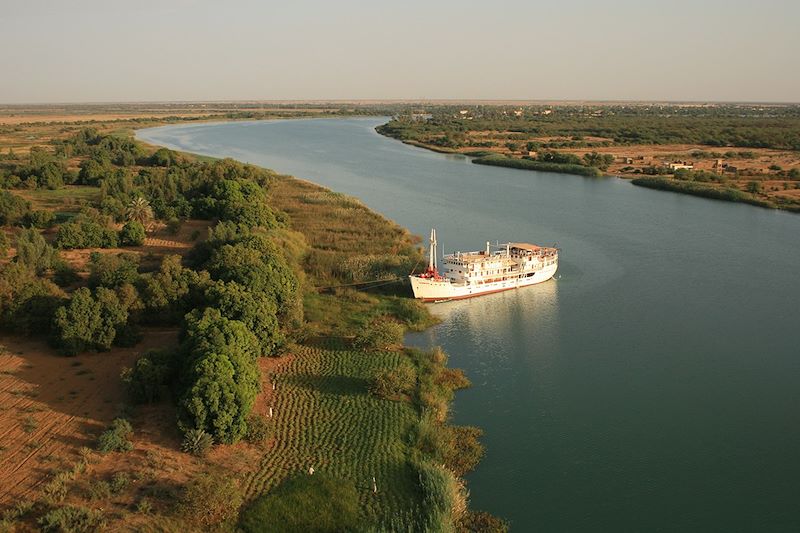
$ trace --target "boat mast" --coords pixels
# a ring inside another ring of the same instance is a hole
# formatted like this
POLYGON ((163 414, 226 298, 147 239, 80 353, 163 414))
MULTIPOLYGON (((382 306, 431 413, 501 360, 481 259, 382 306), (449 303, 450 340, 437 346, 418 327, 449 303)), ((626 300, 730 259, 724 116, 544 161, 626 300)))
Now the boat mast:
POLYGON ((437 248, 436 233, 435 229, 432 228, 430 237, 429 260, 429 265, 428 270, 431 272, 435 272, 437 269, 437 248))

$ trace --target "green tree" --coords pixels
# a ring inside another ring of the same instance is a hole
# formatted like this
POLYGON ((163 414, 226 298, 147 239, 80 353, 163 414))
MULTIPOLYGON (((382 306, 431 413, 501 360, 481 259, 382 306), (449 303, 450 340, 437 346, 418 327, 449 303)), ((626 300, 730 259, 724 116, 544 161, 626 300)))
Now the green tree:
POLYGON ((178 323, 189 310, 204 303, 204 293, 210 282, 207 271, 197 272, 181 265, 181 257, 177 255, 164 256, 158 273, 143 275, 140 284, 140 290, 146 312, 144 316, 156 322, 167 323, 178 323))
POLYGON ((123 370, 122 379, 125 384, 130 398, 134 403, 152 403, 162 399, 165 390, 170 382, 175 378, 176 368, 176 359, 175 354, 165 351, 158 351, 152 350, 147 352, 137 360, 133 367, 123 370))
POLYGON ((259 294, 247 290, 236 282, 217 281, 212 284, 205 293, 209 305, 218 309, 224 317, 242 322, 257 338, 259 342, 261 355, 271 355, 283 343, 283 337, 280 331, 277 316, 277 305, 273 300, 263 297, 259 294))
POLYGON ((208 308, 201 313, 199 309, 188 315, 183 348, 186 354, 186 369, 182 372, 185 384, 180 404, 182 425, 186 428, 203 429, 214 437, 216 441, 229 443, 239 441, 246 433, 246 421, 260 387, 260 377, 256 359, 259 351, 258 340, 241 322, 224 318, 218 309, 208 308))
POLYGON ((16 253, 16 262, 33 272, 40 275, 54 267, 59 258, 58 252, 51 247, 37 229, 22 229, 17 236, 16 253))
POLYGON ((89 266, 90 273, 89 284, 92 287, 102 286, 110 288, 115 288, 124 284, 133 284, 137 282, 139 276, 138 272, 139 260, 138 255, 129 253, 109 254, 105 254, 94 252, 90 255, 89 266))
POLYGON ((141 222, 135 220, 131 220, 126 223, 120 231, 119 238, 120 243, 124 246, 139 246, 143 245, 146 237, 145 229, 141 222))
POLYGON ((126 324, 128 313, 123 307, 114 291, 100 286, 93 295, 89 288, 80 288, 74 292, 68 304, 58 308, 55 313, 54 322, 54 340, 57 347, 66 355, 73 355, 89 349, 106 350, 110 348, 116 336, 117 330, 126 324))
POLYGON ((18 196, 8 191, 0 190, 0 225, 14 225, 21 222, 30 210, 30 203, 18 196))
POLYGON ((226 281, 234 281, 249 291, 262 294, 270 298, 276 303, 279 318, 289 317, 298 306, 298 280, 281 253, 274 244, 265 237, 258 235, 252 235, 235 244, 225 245, 214 251, 207 267, 212 277, 226 281))

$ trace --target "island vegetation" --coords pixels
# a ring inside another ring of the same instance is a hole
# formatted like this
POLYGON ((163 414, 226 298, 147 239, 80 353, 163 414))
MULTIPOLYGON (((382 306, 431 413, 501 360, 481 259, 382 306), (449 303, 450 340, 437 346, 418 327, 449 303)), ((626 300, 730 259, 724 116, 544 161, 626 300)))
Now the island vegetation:
POLYGON ((416 350, 402 346, 403 332, 427 327, 436 321, 424 306, 406 297, 402 279, 422 259, 417 239, 355 200, 304 181, 234 161, 202 158, 139 144, 117 120, 86 125, 77 121, 13 126, 14 149, 0 163, 0 253, 1 400, 5 408, 0 419, 4 431, 0 531, 92 531, 98 529, 248 531, 372 531, 504 531, 508 525, 491 515, 470 510, 463 477, 483 455, 477 428, 451 425, 448 413, 454 391, 470 384, 462 372, 448 367, 442 350, 416 350), (29 129, 54 135, 28 135, 29 129))
POLYGON ((588 104, 454 105, 420 106, 397 113, 392 120, 376 128, 379 132, 407 143, 443 152, 461 153, 474 158, 473 163, 588 176, 613 175, 633 179, 636 185, 767 207, 797 211, 800 207, 800 105, 698 104, 644 104, 588 104))

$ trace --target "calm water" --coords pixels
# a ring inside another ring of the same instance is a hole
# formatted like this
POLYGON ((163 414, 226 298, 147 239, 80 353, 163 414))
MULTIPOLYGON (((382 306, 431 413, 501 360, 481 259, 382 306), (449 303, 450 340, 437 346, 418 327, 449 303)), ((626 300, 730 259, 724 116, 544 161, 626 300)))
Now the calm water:
POLYGON ((139 132, 141 138, 161 145, 216 156, 229 156, 292 174, 361 198, 373 208, 423 236, 434 226, 446 251, 480 249, 488 239, 556 243, 562 249, 558 279, 535 287, 433 307, 446 318, 441 325, 411 339, 416 343, 439 343, 451 354, 451 364, 465 369, 475 386, 457 395, 455 421, 484 428, 487 456, 469 477, 472 505, 510 519, 516 531, 799 531, 800 523, 800 216, 638 188, 628 182, 478 166, 463 158, 432 153, 379 136, 372 129, 384 120, 372 118, 177 126, 139 132))

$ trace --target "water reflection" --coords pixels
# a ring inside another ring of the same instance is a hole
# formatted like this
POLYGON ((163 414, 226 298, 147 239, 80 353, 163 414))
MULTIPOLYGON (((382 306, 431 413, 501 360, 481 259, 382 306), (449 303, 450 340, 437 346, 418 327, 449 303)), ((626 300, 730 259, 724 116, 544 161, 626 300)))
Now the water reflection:
POLYGON ((521 363, 514 358, 525 357, 525 365, 541 379, 551 365, 545 358, 551 351, 535 349, 538 344, 546 345, 556 341, 558 321, 558 282, 556 278, 534 286, 474 298, 434 304, 428 304, 435 315, 442 319, 442 323, 423 333, 410 334, 407 340, 410 345, 426 347, 444 345, 457 348, 450 354, 452 363, 456 366, 466 364, 470 369, 470 378, 477 384, 503 387, 501 383, 494 383, 489 377, 505 370, 519 367, 521 363))

